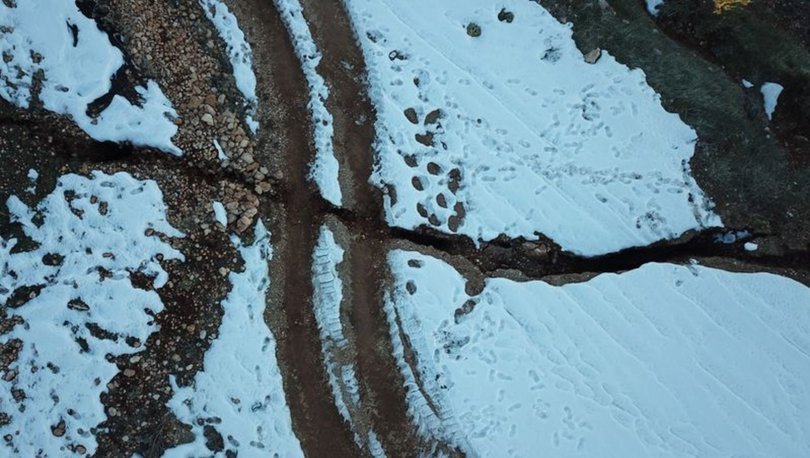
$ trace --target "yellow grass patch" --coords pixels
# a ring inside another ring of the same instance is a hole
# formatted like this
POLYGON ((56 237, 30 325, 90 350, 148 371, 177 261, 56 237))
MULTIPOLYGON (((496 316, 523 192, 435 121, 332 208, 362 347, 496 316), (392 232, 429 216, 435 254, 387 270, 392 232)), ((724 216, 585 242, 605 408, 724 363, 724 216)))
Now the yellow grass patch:
POLYGON ((750 4, 752 0, 714 0, 715 9, 714 12, 716 14, 720 14, 726 11, 728 11, 739 6, 744 6, 750 4))

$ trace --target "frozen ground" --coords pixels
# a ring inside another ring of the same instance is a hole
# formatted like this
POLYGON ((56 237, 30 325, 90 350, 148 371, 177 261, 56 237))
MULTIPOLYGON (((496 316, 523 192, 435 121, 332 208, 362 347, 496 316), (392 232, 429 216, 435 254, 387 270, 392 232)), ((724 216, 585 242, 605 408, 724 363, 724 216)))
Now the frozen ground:
POLYGON ((253 244, 245 245, 234 235, 231 241, 237 246, 245 264, 244 272, 230 272, 231 290, 222 304, 224 314, 218 336, 204 356, 204 369, 196 375, 193 386, 179 388, 172 379, 175 394, 168 404, 180 420, 192 425, 196 441, 167 450, 165 457, 184 457, 225 456, 229 453, 241 456, 303 456, 299 442, 293 431, 289 408, 286 401, 281 376, 277 362, 275 340, 264 320, 267 291, 270 285, 268 262, 272 256, 270 235, 260 220, 256 225, 253 244), (203 433, 206 427, 212 427, 223 437, 225 451, 215 455, 206 446, 206 438, 203 433))
POLYGON ((99 30, 95 22, 82 14, 74 2, 59 0, 15 1, 16 6, 10 7, 8 2, 0 3, 0 50, 5 58, 0 61, 0 95, 6 100, 26 109, 32 103, 35 74, 41 70, 44 77, 38 97, 46 109, 61 114, 70 115, 77 125, 95 139, 100 141, 129 142, 135 145, 155 147, 179 156, 183 152, 170 141, 177 130, 174 120, 176 113, 169 101, 154 81, 149 81, 145 87, 136 88, 141 99, 135 105, 117 94, 108 107, 95 119, 87 115, 88 105, 108 93, 112 86, 111 78, 124 64, 122 53, 111 44, 106 34, 99 30))
POLYGON ((118 370, 106 357, 138 352, 150 333, 156 330, 152 317, 164 307, 155 291, 135 287, 130 280, 131 273, 138 272, 153 278, 153 287, 161 288, 168 276, 155 259, 183 259, 182 255, 158 238, 157 233, 176 238, 183 235, 166 222, 162 194, 155 182, 138 180, 125 173, 112 175, 96 172, 89 178, 71 174, 59 178, 56 189, 34 208, 29 208, 13 195, 6 204, 12 221, 20 222, 26 235, 39 245, 33 251, 11 252, 19 241, 0 239, 0 304, 8 305, 7 314, 19 316, 22 321, 0 339, 4 343, 20 340, 19 356, 0 382, 0 406, 10 417, 11 423, 0 427, 7 456, 68 456, 70 451, 94 453, 97 443, 92 431, 106 418, 99 396, 118 370), (16 296, 23 303, 15 307, 11 305, 16 296))
POLYGON ((646 84, 643 72, 626 68, 604 52, 595 65, 587 64, 573 42, 569 26, 561 24, 536 3, 516 0, 503 3, 514 16, 512 23, 497 19, 502 5, 481 0, 415 1, 404 3, 391 0, 345 0, 369 67, 370 95, 377 108, 378 167, 372 179, 379 185, 393 185, 396 195, 386 197, 387 218, 392 225, 408 228, 426 224, 446 232, 465 234, 477 240, 490 240, 502 233, 512 237, 544 233, 568 250, 584 255, 597 255, 676 236, 687 230, 721 224, 690 174, 688 162, 693 153, 696 134, 675 115, 663 110, 657 94, 646 84))
MULTIPOLYGON (((220 0, 199 0, 207 18, 212 22, 225 44, 229 59, 232 66, 236 85, 243 96, 247 105, 247 116, 246 123, 254 134, 258 132, 259 124, 254 118, 257 110, 258 100, 256 93, 256 78, 253 68, 251 48, 238 24, 237 18, 230 11, 225 3, 220 0)), ((221 161, 223 155, 221 148, 217 146, 221 161)))
MULTIPOLYGON (((411 252, 393 251, 389 259, 396 281, 388 308, 389 318, 397 317, 416 354, 419 375, 427 397, 411 389, 411 397, 422 397, 420 410, 429 417, 435 411, 445 434, 469 454, 485 456, 574 456, 809 456, 810 390, 805 382, 810 375, 810 289, 791 280, 769 274, 735 274, 694 265, 648 264, 624 274, 604 274, 584 283, 555 287, 539 281, 519 283, 503 279, 489 279, 481 295, 467 296, 463 277, 450 266, 434 258, 411 252)), ((406 380, 415 376, 405 364, 406 380)))
POLYGON ((344 251, 336 242, 333 234, 327 226, 322 226, 313 257, 313 304, 315 317, 318 325, 325 366, 334 400, 340 414, 351 427, 357 445, 376 458, 385 455, 374 431, 364 431, 364 426, 356 424, 355 416, 362 409, 359 384, 354 367, 354 356, 350 351, 348 342, 343 332, 343 325, 341 321, 341 304, 343 300, 343 283, 338 275, 337 267, 343 260, 344 251))
POLYGON ((313 134, 316 151, 315 157, 311 166, 310 177, 317 184, 322 196, 332 204, 339 207, 342 202, 342 194, 339 183, 339 165, 334 155, 333 144, 333 118, 324 104, 330 94, 323 77, 316 71, 322 57, 314 41, 300 4, 299 0, 275 0, 276 6, 292 40, 293 46, 300 62, 309 87, 309 100, 308 107, 312 116, 313 134))

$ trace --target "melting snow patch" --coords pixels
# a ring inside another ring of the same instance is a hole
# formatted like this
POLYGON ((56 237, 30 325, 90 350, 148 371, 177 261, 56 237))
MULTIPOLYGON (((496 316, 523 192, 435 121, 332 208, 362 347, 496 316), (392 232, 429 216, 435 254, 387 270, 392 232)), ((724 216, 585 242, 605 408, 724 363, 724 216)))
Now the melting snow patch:
POLYGON ((157 293, 133 286, 129 277, 136 272, 152 277, 154 288, 162 287, 168 276, 156 259, 183 259, 182 255, 150 232, 161 233, 173 238, 183 236, 167 222, 161 193, 155 182, 138 180, 125 173, 109 175, 95 171, 90 178, 71 174, 59 178, 55 190, 32 209, 13 196, 7 202, 11 221, 20 223, 25 234, 39 245, 32 251, 12 252, 19 241, 0 239, 0 300, 9 316, 16 316, 23 321, 0 338, 4 345, 20 340, 19 355, 0 382, 0 406, 10 417, 10 423, 0 427, 9 456, 66 456, 83 448, 91 455, 97 445, 93 431, 106 418, 99 397, 118 370, 106 357, 134 353, 156 328, 152 317, 164 308, 157 293), (12 308, 11 301, 25 300, 12 308), (22 390, 24 397, 15 396, 16 390, 22 390), (103 334, 91 332, 91 328, 102 330, 103 334))
POLYGON ((257 81, 252 66, 252 50, 239 26, 235 16, 221 0, 199 0, 207 18, 212 22, 224 42, 233 69, 236 86, 242 94, 247 104, 248 115, 245 122, 254 134, 258 131, 259 124, 253 119, 257 109, 258 103, 256 92, 257 81))
POLYGON ((333 150, 333 118, 327 109, 325 105, 329 92, 324 80, 316 70, 322 57, 314 41, 298 0, 275 0, 275 4, 287 28, 297 55, 300 61, 309 86, 310 98, 308 106, 312 117, 314 139, 316 150, 316 156, 312 165, 310 176, 318 186, 322 196, 335 206, 341 206, 342 196, 338 178, 339 174, 339 165, 333 150))
POLYGON ((223 161, 229 159, 221 145, 218 140, 219 139, 215 139, 214 138, 213 143, 217 152, 218 160, 223 161))
POLYGON ((424 224, 442 231, 467 235, 476 240, 491 240, 500 235, 534 237, 535 232, 543 232, 568 250, 584 255, 598 255, 677 236, 690 229, 720 225, 720 219, 709 210, 711 205, 690 175, 689 165, 697 134, 676 115, 663 110, 659 97, 646 83, 643 71, 628 69, 606 53, 593 65, 586 63, 572 38, 571 26, 561 24, 535 2, 512 0, 505 3, 516 19, 510 23, 497 20, 498 9, 486 0, 411 1, 379 0, 345 0, 369 67, 370 96, 377 110, 377 165, 373 179, 379 187, 393 186, 397 198, 386 197, 386 215, 390 224, 410 229, 424 224), (470 37, 465 29, 474 23, 480 30, 480 36, 470 37))
MULTIPOLYGON (((583 283, 557 287, 538 281, 519 283, 504 279, 489 279, 481 295, 467 296, 463 277, 446 263, 417 253, 394 251, 389 258, 396 284, 386 311, 395 317, 413 350, 425 397, 440 417, 441 425, 464 451, 474 456, 724 456, 747 455, 776 456, 810 456, 810 386, 805 382, 810 376, 810 288, 776 275, 731 273, 694 265, 649 264, 622 274, 604 274, 583 283)), ((406 383, 414 383, 414 376, 405 374, 406 383)), ((424 427, 435 428, 435 420, 424 427)))
POLYGON ((42 70, 44 77, 39 97, 45 108, 60 114, 70 115, 79 127, 98 141, 130 142, 135 145, 158 148, 176 155, 182 154, 181 150, 171 143, 171 138, 177 131, 175 110, 154 81, 149 81, 145 87, 136 88, 141 100, 135 105, 119 95, 114 96, 110 105, 95 118, 87 116, 88 105, 111 91, 111 78, 125 62, 121 52, 111 44, 106 34, 99 30, 95 22, 82 14, 74 2, 61 0, 16 1, 16 6, 10 7, 5 3, 0 4, 0 50, 5 58, 0 61, 0 95, 6 100, 24 108, 28 107, 32 99, 33 80, 36 73, 42 70))
POLYGON ((336 268, 343 260, 344 251, 336 242, 333 234, 326 226, 322 226, 313 258, 312 270, 314 295, 314 313, 320 332, 321 343, 330 386, 338 411, 351 427, 356 443, 374 457, 386 456, 373 431, 369 431, 364 434, 354 420, 354 415, 361 410, 361 401, 359 387, 353 362, 354 356, 350 353, 349 344, 343 332, 343 327, 340 316, 340 307, 343 300, 342 291, 343 285, 336 268))
POLYGON ((769 120, 771 120, 777 106, 778 99, 784 88, 779 83, 767 82, 761 86, 761 91, 763 98, 764 109, 769 120))
POLYGON ((27 176, 29 180, 30 186, 25 191, 33 195, 36 191, 36 187, 39 174, 35 169, 29 169, 27 176))
POLYGON ((198 457, 215 455, 207 448, 203 432, 205 424, 214 427, 224 439, 225 451, 216 456, 231 454, 242 456, 303 456, 299 442, 292 429, 290 411, 286 401, 281 377, 276 358, 276 342, 264 320, 267 293, 270 283, 268 263, 272 256, 270 235, 260 220, 255 227, 253 245, 244 245, 235 234, 231 236, 231 241, 238 249, 244 261, 244 272, 230 274, 231 290, 222 303, 224 313, 218 336, 204 356, 204 371, 197 373, 193 386, 179 388, 171 378, 175 393, 168 405, 180 420, 192 425, 196 441, 167 450, 165 457, 198 457))
POLYGON ((227 213, 225 208, 221 202, 217 201, 212 201, 212 207, 216 221, 223 226, 227 226, 227 213))
POLYGON ((647 9, 649 13, 653 16, 657 16, 659 7, 663 4, 665 0, 646 0, 647 9))
POLYGON ((753 242, 746 242, 744 245, 744 249, 747 251, 752 252, 757 250, 758 248, 758 244, 753 242))

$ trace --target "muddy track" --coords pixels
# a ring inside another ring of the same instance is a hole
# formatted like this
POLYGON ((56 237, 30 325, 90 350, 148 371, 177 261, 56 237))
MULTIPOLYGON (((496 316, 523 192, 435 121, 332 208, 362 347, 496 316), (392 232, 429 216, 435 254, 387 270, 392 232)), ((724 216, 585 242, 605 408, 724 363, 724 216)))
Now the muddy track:
POLYGON ((352 231, 351 246, 347 247, 351 289, 346 295, 351 301, 351 324, 357 356, 357 370, 361 385, 361 392, 370 421, 387 452, 393 455, 406 455, 422 448, 407 413, 404 384, 394 359, 385 315, 382 308, 384 276, 379 274, 386 271, 385 256, 388 242, 371 235, 383 222, 381 192, 369 182, 374 160, 375 114, 367 95, 365 84, 366 69, 362 53, 357 43, 348 17, 339 1, 323 2, 315 0, 302 0, 302 7, 314 39, 323 55, 318 70, 329 86, 330 95, 326 105, 334 118, 334 151, 341 165, 341 182, 346 206, 356 224, 352 231))
POLYGON ((308 91, 305 79, 284 25, 272 2, 268 0, 250 0, 250 13, 261 25, 267 39, 254 49, 254 53, 263 53, 266 57, 257 56, 257 62, 268 63, 259 71, 270 73, 261 76, 271 81, 284 113, 278 125, 264 127, 280 133, 283 140, 280 160, 283 164, 284 174, 283 204, 263 199, 267 219, 273 221, 271 230, 275 240, 272 273, 273 283, 282 289, 271 299, 266 319, 274 330, 278 344, 277 351, 284 381, 284 388, 291 411, 293 427, 307 456, 352 456, 358 454, 351 433, 339 415, 332 399, 325 373, 318 330, 312 308, 311 260, 321 216, 318 191, 307 177, 314 150, 309 129, 311 122, 307 107, 308 91), (281 323, 273 322, 277 310, 282 312, 281 323))

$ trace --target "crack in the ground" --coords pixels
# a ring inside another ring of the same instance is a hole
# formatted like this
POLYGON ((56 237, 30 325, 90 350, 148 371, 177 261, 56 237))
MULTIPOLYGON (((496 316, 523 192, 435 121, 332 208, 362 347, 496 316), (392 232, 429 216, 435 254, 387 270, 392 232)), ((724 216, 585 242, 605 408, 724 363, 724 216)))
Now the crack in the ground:
MULTIPOLYGON (((482 278, 503 276, 542 280, 550 277, 628 271, 650 262, 689 263, 692 259, 717 258, 765 267, 806 270, 810 263, 810 251, 792 251, 779 255, 750 254, 741 247, 743 239, 728 245, 717 240, 734 229, 714 228, 687 233, 679 238, 590 258, 567 252, 551 240, 537 233, 536 239, 502 237, 493 241, 477 243, 467 236, 440 232, 426 225, 411 229, 390 226, 383 213, 382 190, 368 181, 373 165, 374 109, 365 96, 367 89, 361 79, 345 76, 366 72, 361 59, 352 71, 344 69, 344 51, 358 59, 357 43, 346 44, 346 36, 354 37, 342 6, 303 1, 305 12, 323 52, 323 75, 332 87, 329 107, 335 116, 335 153, 341 161, 341 174, 351 187, 345 208, 337 208, 322 198, 307 176, 313 147, 302 127, 312 125, 301 94, 306 92, 302 73, 292 53, 292 47, 273 6, 256 0, 257 15, 267 19, 264 23, 280 46, 271 54, 283 57, 273 62, 270 77, 281 89, 290 116, 278 128, 289 141, 281 154, 289 172, 286 178, 272 181, 272 189, 260 196, 262 215, 272 220, 276 249, 273 277, 282 290, 271 313, 283 314, 282 323, 270 326, 277 338, 286 394, 292 413, 294 426, 305 452, 312 455, 358 453, 348 429, 334 407, 325 378, 322 349, 312 310, 311 258, 318 229, 331 216, 344 225, 353 237, 349 245, 352 309, 351 324, 356 331, 357 363, 364 401, 368 400, 370 420, 391 455, 413 452, 423 445, 414 435, 397 370, 386 345, 390 345, 385 314, 380 306, 387 273, 386 252, 394 246, 407 246, 442 255, 452 265, 476 270, 478 284, 482 278), (341 40, 336 41, 328 22, 333 21, 341 40), (367 120, 359 128, 355 123, 354 114, 367 120)), ((44 123, 29 125, 29 121, 3 117, 0 124, 16 124, 55 139, 66 156, 92 163, 137 165, 156 164, 171 168, 183 168, 184 172, 212 186, 227 181, 252 189, 256 182, 238 171, 221 164, 174 157, 152 149, 67 137, 44 123)))

